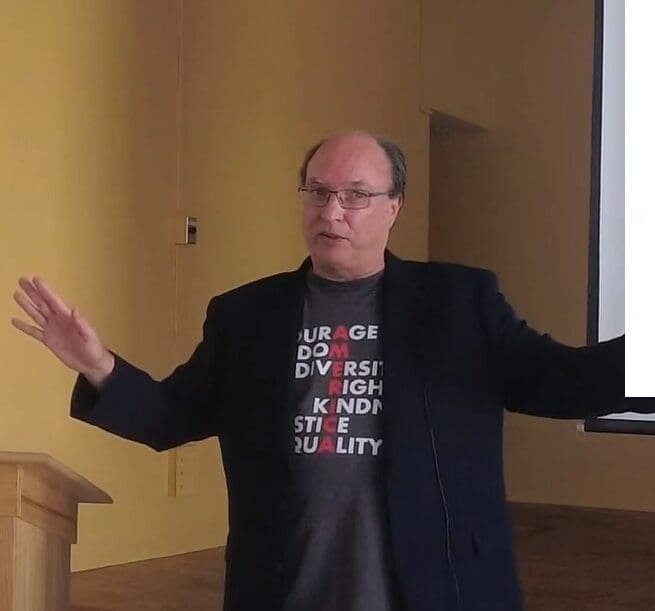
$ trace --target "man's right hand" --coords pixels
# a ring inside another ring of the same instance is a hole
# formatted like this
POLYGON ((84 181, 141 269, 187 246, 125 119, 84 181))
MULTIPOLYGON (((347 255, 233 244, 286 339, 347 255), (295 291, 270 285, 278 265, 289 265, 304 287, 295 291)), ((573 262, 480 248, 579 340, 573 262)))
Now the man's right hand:
POLYGON ((113 370, 115 361, 113 355, 104 345, 96 332, 77 309, 68 307, 58 295, 43 281, 36 277, 32 279, 21 277, 18 282, 23 291, 17 291, 13 294, 15 300, 36 325, 29 324, 17 318, 12 318, 13 326, 45 345, 67 366, 85 376, 98 390, 113 370))

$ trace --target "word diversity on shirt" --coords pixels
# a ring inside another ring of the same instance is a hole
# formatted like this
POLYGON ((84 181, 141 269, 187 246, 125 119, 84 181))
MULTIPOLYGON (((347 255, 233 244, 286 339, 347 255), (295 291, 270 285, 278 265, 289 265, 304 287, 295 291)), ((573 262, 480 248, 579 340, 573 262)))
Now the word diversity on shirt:
MULTIPOLYGON (((383 360, 366 358, 358 359, 354 357, 351 342, 378 339, 378 325, 366 325, 356 324, 351 326, 339 325, 333 329, 328 326, 320 326, 302 330, 299 334, 295 374, 296 379, 320 377, 325 379, 324 393, 328 396, 313 396, 311 406, 311 414, 297 414, 294 420, 295 454, 333 454, 378 456, 383 440, 372 437, 353 435, 350 430, 352 417, 376 419, 382 411, 383 360)), ((367 425, 376 424, 368 420, 367 425)))

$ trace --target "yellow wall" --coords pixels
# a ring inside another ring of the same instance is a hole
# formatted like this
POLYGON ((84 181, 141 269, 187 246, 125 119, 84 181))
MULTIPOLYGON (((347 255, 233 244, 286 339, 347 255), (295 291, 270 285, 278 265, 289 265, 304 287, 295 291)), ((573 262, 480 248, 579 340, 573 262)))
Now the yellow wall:
POLYGON ((81 512, 80 543, 74 548, 73 566, 76 570, 193 550, 225 543, 225 488, 214 441, 184 452, 192 492, 173 498, 167 497, 167 457, 67 418, 73 375, 47 351, 12 328, 8 320, 20 311, 10 298, 19 275, 40 274, 89 317, 112 348, 158 377, 186 358, 197 341, 208 297, 236 284, 298 264, 303 254, 295 192, 297 166, 306 147, 325 134, 357 127, 389 134, 407 150, 410 168, 409 199, 391 241, 400 255, 424 259, 427 255, 428 119, 419 109, 418 1, 397 0, 320 3, 309 12, 302 2, 212 2, 169 0, 82 0, 52 1, 4 0, 0 25, 0 65, 4 77, 0 97, 0 238, 2 245, 0 335, 0 449, 49 452, 109 492, 116 502, 112 507, 84 507, 81 512), (176 213, 195 214, 200 220, 199 244, 193 248, 173 246, 173 219, 176 213))
POLYGON ((73 567, 80 568, 108 564, 179 550, 182 536, 167 537, 189 513, 190 506, 166 499, 165 456, 74 421, 67 416, 69 396, 75 376, 42 347, 10 327, 9 319, 20 311, 10 298, 19 275, 41 274, 70 302, 80 306, 111 346, 156 374, 164 374, 173 360, 174 251, 170 239, 170 212, 174 204, 176 156, 176 116, 178 5, 177 1, 108 1, 4 2, 0 22, 0 54, 3 78, 0 102, 0 199, 2 203, 0 284, 4 297, 0 302, 0 388, 0 448, 49 452, 112 494, 115 506, 82 508, 80 536, 82 543, 74 548, 73 567))
MULTIPOLYGON (((590 127, 592 87, 593 1, 545 0, 495 2, 497 10, 486 25, 495 35, 495 45, 486 49, 486 66, 474 63, 466 77, 450 74, 443 62, 424 61, 434 80, 448 84, 455 78, 463 88, 457 95, 468 101, 459 114, 456 101, 442 108, 439 96, 423 100, 424 105, 481 124, 485 130, 440 132, 436 121, 432 139, 431 162, 430 257, 494 268, 511 303, 536 328, 550 333, 557 339, 577 346, 586 342, 587 263, 590 185, 590 127), (488 98, 480 98, 475 83, 479 75, 483 82, 487 76, 488 98)), ((640 436, 576 433, 576 423, 539 419, 511 414, 507 417, 505 447, 508 493, 512 500, 655 511, 652 458, 652 439, 640 436)), ((471 27, 479 28, 479 20, 470 18, 476 2, 460 3, 459 15, 451 19, 450 47, 442 46, 441 53, 456 58, 466 54, 469 48, 456 42, 468 40, 471 27)))
POLYGON ((498 20, 498 11, 506 0, 421 0, 421 102, 426 109, 439 112, 473 124, 489 126, 493 120, 495 99, 497 63, 493 60, 500 39, 509 23, 498 20))

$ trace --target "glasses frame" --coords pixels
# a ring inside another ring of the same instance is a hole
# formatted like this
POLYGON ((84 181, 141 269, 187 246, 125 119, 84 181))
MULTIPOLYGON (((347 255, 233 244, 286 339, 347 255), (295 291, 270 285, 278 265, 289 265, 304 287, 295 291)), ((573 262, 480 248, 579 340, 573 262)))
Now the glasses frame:
POLYGON ((316 207, 325 207, 329 202, 331 196, 333 193, 342 209, 364 209, 370 206, 371 200, 372 197, 383 196, 383 195, 390 196, 393 192, 391 189, 383 192, 370 192, 363 189, 355 189, 351 188, 347 189, 339 189, 335 190, 326 188, 321 186, 308 186, 306 185, 298 187, 297 192, 302 198, 302 194, 310 191, 314 189, 322 189, 327 192, 327 196, 322 204, 311 204, 316 207), (366 194, 366 204, 362 206, 353 206, 345 205, 341 194, 348 191, 355 191, 366 194))

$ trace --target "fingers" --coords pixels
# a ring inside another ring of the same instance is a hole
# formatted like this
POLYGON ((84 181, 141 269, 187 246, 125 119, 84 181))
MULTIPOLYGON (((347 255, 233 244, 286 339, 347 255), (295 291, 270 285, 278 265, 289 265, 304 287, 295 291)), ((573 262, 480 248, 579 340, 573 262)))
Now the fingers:
POLYGON ((32 301, 21 292, 16 291, 13 296, 15 300, 28 315, 39 327, 43 328, 47 323, 46 319, 43 315, 34 305, 32 301))
POLYGON ((63 301, 44 281, 37 277, 34 277, 34 285, 42 298, 53 313, 59 314, 70 315, 70 309, 63 301))
POLYGON ((29 335, 40 342, 44 341, 43 340, 43 331, 40 329, 28 324, 21 320, 16 318, 12 318, 11 321, 13 326, 20 330, 29 335))
POLYGON ((18 282, 20 287, 24 290, 27 295, 32 301, 41 314, 43 316, 47 319, 53 313, 46 302, 32 282, 32 281, 25 277, 21 277, 18 282))

